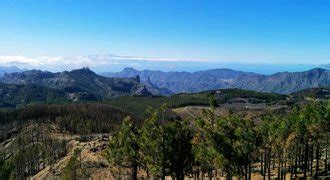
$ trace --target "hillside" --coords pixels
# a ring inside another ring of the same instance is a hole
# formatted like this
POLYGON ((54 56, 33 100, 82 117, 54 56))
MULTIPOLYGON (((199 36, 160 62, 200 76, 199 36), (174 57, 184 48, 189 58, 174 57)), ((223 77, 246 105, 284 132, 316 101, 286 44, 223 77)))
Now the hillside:
POLYGON ((102 103, 108 104, 112 106, 117 107, 125 111, 133 113, 142 118, 145 118, 146 110, 150 107, 156 109, 165 104, 170 108, 175 108, 189 106, 209 106, 210 98, 214 98, 217 104, 221 106, 224 104, 242 103, 257 104, 273 104, 284 103, 289 96, 272 93, 263 93, 246 90, 236 89, 223 89, 221 90, 213 90, 196 93, 183 93, 174 95, 167 97, 139 97, 125 96, 103 101, 102 103))
POLYGON ((232 86, 241 89, 246 89, 263 92, 271 92, 284 94, 288 94, 302 90, 312 88, 322 87, 326 87, 330 86, 330 70, 318 68, 307 71, 291 73, 287 72, 277 73, 269 76, 265 75, 248 76, 244 76, 238 79, 232 86))
POLYGON ((68 101, 66 94, 62 91, 49 88, 47 88, 32 84, 22 85, 10 84, 6 84, 0 83, 0 107, 15 107, 20 105, 24 105, 34 103, 51 103, 63 101, 68 101))
POLYGON ((141 77, 141 81, 144 82, 149 81, 158 87, 167 89, 175 93, 187 92, 187 93, 218 89, 235 88, 251 90, 262 92, 268 92, 284 94, 288 94, 305 89, 316 87, 325 87, 330 86, 330 70, 318 68, 303 72, 296 72, 292 73, 286 72, 282 72, 271 75, 264 75, 246 72, 236 71, 228 69, 217 69, 201 71, 191 73, 187 72, 168 72, 144 70, 145 71, 139 71, 132 68, 126 68, 122 71, 117 73, 103 73, 103 75, 111 77, 132 77, 138 75, 141 77))
POLYGON ((328 88, 313 88, 300 91, 292 94, 293 97, 298 100, 302 100, 308 98, 326 99, 330 99, 330 87, 326 87, 328 88))
MULTIPOLYGON (((247 90, 235 89, 227 89, 213 90, 196 93, 183 93, 170 96, 123 96, 101 101, 94 101, 90 103, 46 105, 35 105, 13 109, 0 109, 0 158, 0 177, 10 177, 12 172, 16 172, 15 177, 32 177, 36 179, 65 179, 64 176, 70 168, 75 151, 79 150, 80 154, 79 166, 81 170, 79 176, 85 178, 113 179, 119 176, 128 179, 129 169, 124 169, 118 173, 118 169, 110 163, 108 157, 104 155, 110 147, 109 141, 122 129, 120 125, 125 117, 130 116, 133 123, 142 129, 151 114, 146 110, 152 106, 151 112, 160 108, 163 104, 167 104, 168 108, 159 118, 164 118, 180 124, 188 121, 192 128, 197 121, 207 117, 204 112, 213 112, 218 121, 225 117, 224 122, 230 121, 232 125, 244 124, 241 128, 245 128, 246 122, 252 122, 249 126, 253 129, 263 128, 262 122, 273 122, 282 118, 266 120, 269 115, 278 117, 290 114, 293 109, 293 105, 307 103, 299 97, 326 97, 329 91, 320 88, 301 91, 290 95, 283 95, 272 93, 264 93, 247 90), (247 118, 237 123, 238 118, 225 119, 229 116, 247 118), (213 98, 215 107, 210 107, 210 103, 213 98), (31 164, 38 164, 36 167, 31 164)), ((29 84, 29 85, 2 84, 2 89, 19 87, 31 91, 46 94, 45 90, 59 92, 59 95, 65 95, 61 91, 29 84), (39 91, 32 90, 40 87, 39 91)), ((140 170, 137 176, 146 178, 145 170, 140 170)), ((261 164, 257 159, 252 168, 257 168, 256 164, 261 164)), ((172 128, 177 126, 169 126, 171 131, 166 134, 172 134, 172 128)), ((251 134, 252 139, 260 135, 251 134)), ((36 94, 31 93, 31 99, 36 94)), ((188 140, 179 142, 192 142, 188 140)), ((240 129, 233 126, 234 130, 240 129)), ((185 137, 180 135, 174 137, 185 137)), ((263 175, 256 173, 259 177, 263 175)), ((242 132, 247 132, 248 128, 242 132)), ((185 150, 187 146, 183 146, 185 150)))
POLYGON ((50 88, 61 90, 67 93, 86 93, 91 96, 94 96, 94 99, 102 99, 111 98, 124 95, 150 95, 149 91, 146 88, 143 84, 141 84, 138 77, 124 78, 109 78, 97 75, 92 71, 87 68, 77 69, 79 70, 66 71, 58 73, 53 73, 45 71, 35 70, 13 73, 6 74, 1 79, 2 83, 14 84, 33 84, 50 88))

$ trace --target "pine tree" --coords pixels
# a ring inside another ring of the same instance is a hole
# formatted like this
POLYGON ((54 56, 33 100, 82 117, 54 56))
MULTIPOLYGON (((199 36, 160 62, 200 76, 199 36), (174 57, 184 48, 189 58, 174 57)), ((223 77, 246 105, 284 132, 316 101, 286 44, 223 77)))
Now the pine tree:
POLYGON ((221 157, 217 152, 215 149, 214 145, 213 136, 214 131, 213 127, 209 121, 205 120, 205 118, 198 118, 197 120, 196 118, 194 137, 192 141, 192 150, 195 158, 195 162, 200 168, 200 170, 198 170, 197 176, 199 176, 199 171, 201 170, 203 172, 202 175, 203 177, 204 172, 208 172, 210 179, 212 178, 212 172, 218 167, 221 165, 221 157))
POLYGON ((159 115, 159 111, 155 110, 154 112, 150 112, 150 117, 147 119, 145 121, 142 128, 141 139, 141 148, 143 156, 143 159, 146 164, 148 170, 154 175, 159 176, 164 180, 167 173, 167 170, 169 166, 168 157, 167 157, 169 149, 168 135, 166 129, 166 124, 169 122, 166 122, 164 114, 166 110, 165 105, 161 110, 161 115, 159 115))
POLYGON ((139 141, 140 143, 140 133, 138 129, 129 117, 124 119, 122 124, 118 132, 114 134, 110 139, 109 146, 107 150, 107 157, 110 163, 114 165, 122 167, 131 169, 131 179, 136 180, 137 178, 138 169, 141 165, 140 146, 139 141))

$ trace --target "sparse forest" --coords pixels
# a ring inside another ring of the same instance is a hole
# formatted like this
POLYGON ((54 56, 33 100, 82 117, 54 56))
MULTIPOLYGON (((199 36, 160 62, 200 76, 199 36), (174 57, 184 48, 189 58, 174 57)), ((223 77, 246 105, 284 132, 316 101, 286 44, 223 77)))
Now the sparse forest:
POLYGON ((219 117, 211 110, 205 110, 202 117, 188 120, 172 119, 166 119, 166 110, 164 106, 159 110, 149 112, 149 118, 145 120, 141 128, 137 127, 129 118, 124 120, 118 132, 112 134, 109 146, 106 155, 111 164, 119 168, 131 169, 131 179, 137 179, 138 171, 146 173, 148 177, 155 177, 164 179, 167 175, 179 180, 188 177, 197 179, 223 177, 230 179, 234 177, 242 177, 247 180, 258 174, 265 179, 277 177, 278 179, 295 178, 301 177, 305 179, 309 177, 318 178, 325 175, 329 167, 328 159, 330 119, 329 115, 330 109, 329 102, 313 101, 305 105, 296 106, 293 111, 283 115, 268 114, 261 117, 261 123, 257 124, 251 119, 241 117, 229 112, 227 116, 219 117))
MULTIPOLYGON (((298 103, 284 111, 268 111, 258 116, 246 117, 229 108, 225 114, 219 115, 216 110, 222 104, 218 102, 218 97, 208 96, 209 107, 204 109, 199 117, 182 118, 176 115, 172 110, 173 105, 159 105, 161 101, 148 108, 145 113, 135 115, 108 105, 96 104, 40 105, 11 110, 4 110, 0 111, 1 135, 1 143, 4 145, 0 152, 0 179, 23 179, 32 177, 42 170, 48 167, 47 171, 55 173, 58 169, 52 170, 53 166, 67 155, 68 161, 57 176, 63 179, 76 179, 89 177, 82 159, 83 149, 73 148, 72 144, 65 139, 55 138, 56 134, 67 135, 76 135, 78 142, 88 141, 84 136, 95 134, 109 134, 106 147, 102 149, 102 156, 109 162, 109 171, 113 178, 126 178, 130 179, 145 178, 155 178, 164 179, 168 177, 180 180, 185 178, 204 179, 224 178, 229 179, 236 177, 247 179, 259 178, 268 179, 272 178, 287 179, 312 177, 316 179, 326 176, 329 169, 329 155, 330 103, 326 100, 311 100, 298 103)), ((184 94, 184 101, 189 102, 184 94)), ((91 151, 97 151, 92 147, 91 151)))

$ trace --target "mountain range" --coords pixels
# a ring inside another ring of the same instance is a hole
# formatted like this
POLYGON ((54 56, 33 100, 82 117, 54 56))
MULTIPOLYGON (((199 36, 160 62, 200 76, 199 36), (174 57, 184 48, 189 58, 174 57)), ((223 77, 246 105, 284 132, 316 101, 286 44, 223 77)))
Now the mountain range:
POLYGON ((84 96, 89 98, 87 99, 104 99, 111 98, 119 96, 128 95, 149 95, 151 94, 144 85, 140 83, 139 77, 121 78, 111 78, 105 77, 98 75, 89 69, 88 68, 79 69, 70 71, 65 71, 57 73, 53 73, 45 71, 36 70, 32 70, 21 72, 11 73, 7 73, 0 79, 1 83, 23 85, 27 85, 31 84, 43 87, 50 88, 62 91, 69 95, 73 100, 78 96, 84 96))
POLYGON ((321 87, 330 87, 330 71, 325 69, 318 68, 303 72, 297 72, 293 73, 285 72, 278 73, 271 75, 264 75, 255 73, 238 71, 227 69, 217 69, 202 71, 198 71, 193 73, 187 72, 168 72, 144 70, 145 71, 139 71, 132 68, 125 68, 123 71, 115 73, 105 73, 99 75, 87 68, 55 73, 38 70, 32 70, 10 73, 5 73, 3 77, 0 77, 0 100, 3 104, 1 106, 14 106, 22 104, 37 102, 68 101, 82 101, 110 99, 121 96, 139 96, 162 95, 170 95, 178 93, 191 93, 212 90, 234 88, 282 94, 291 94, 305 89, 321 87))
POLYGON ((317 87, 326 87, 330 86, 330 70, 319 68, 312 69, 308 71, 300 72, 281 72, 270 75, 266 75, 249 72, 245 72, 228 69, 216 69, 193 72, 194 73, 186 72, 171 72, 153 71, 147 70, 139 71, 132 68, 126 68, 119 72, 113 73, 109 72, 101 74, 108 77, 125 77, 140 76, 142 83, 152 84, 157 87, 167 91, 169 93, 191 93, 208 90, 235 88, 258 91, 261 92, 269 92, 283 94, 288 94, 305 89, 317 87))

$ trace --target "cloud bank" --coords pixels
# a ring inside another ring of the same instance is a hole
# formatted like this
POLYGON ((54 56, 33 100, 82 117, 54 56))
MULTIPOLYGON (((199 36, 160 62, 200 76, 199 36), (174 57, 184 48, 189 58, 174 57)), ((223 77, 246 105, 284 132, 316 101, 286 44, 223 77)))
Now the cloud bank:
POLYGON ((222 61, 208 61, 196 60, 178 59, 154 58, 130 56, 110 55, 93 55, 69 57, 53 56, 39 56, 31 57, 18 55, 16 56, 0 55, 0 66, 16 66, 22 69, 38 69, 56 72, 67 70, 78 69, 84 67, 88 67, 97 72, 113 72, 120 71, 126 67, 131 67, 140 70, 148 69, 152 70, 173 71, 194 71, 219 68, 227 68, 244 71, 255 72, 265 74, 270 74, 278 72, 287 71, 291 72, 308 70, 318 66, 316 65, 292 64, 267 64, 245 63, 222 61))
POLYGON ((27 68, 33 68, 49 70, 54 70, 63 69, 67 70, 72 69, 84 67, 88 67, 98 69, 101 67, 113 66, 123 64, 129 65, 133 65, 137 62, 149 61, 154 62, 158 62, 162 61, 166 62, 189 61, 197 61, 195 60, 169 59, 170 58, 156 58, 142 57, 130 56, 108 55, 98 55, 76 56, 72 57, 50 56, 36 56, 32 57, 17 55, 0 55, 0 66, 15 66, 27 68))

